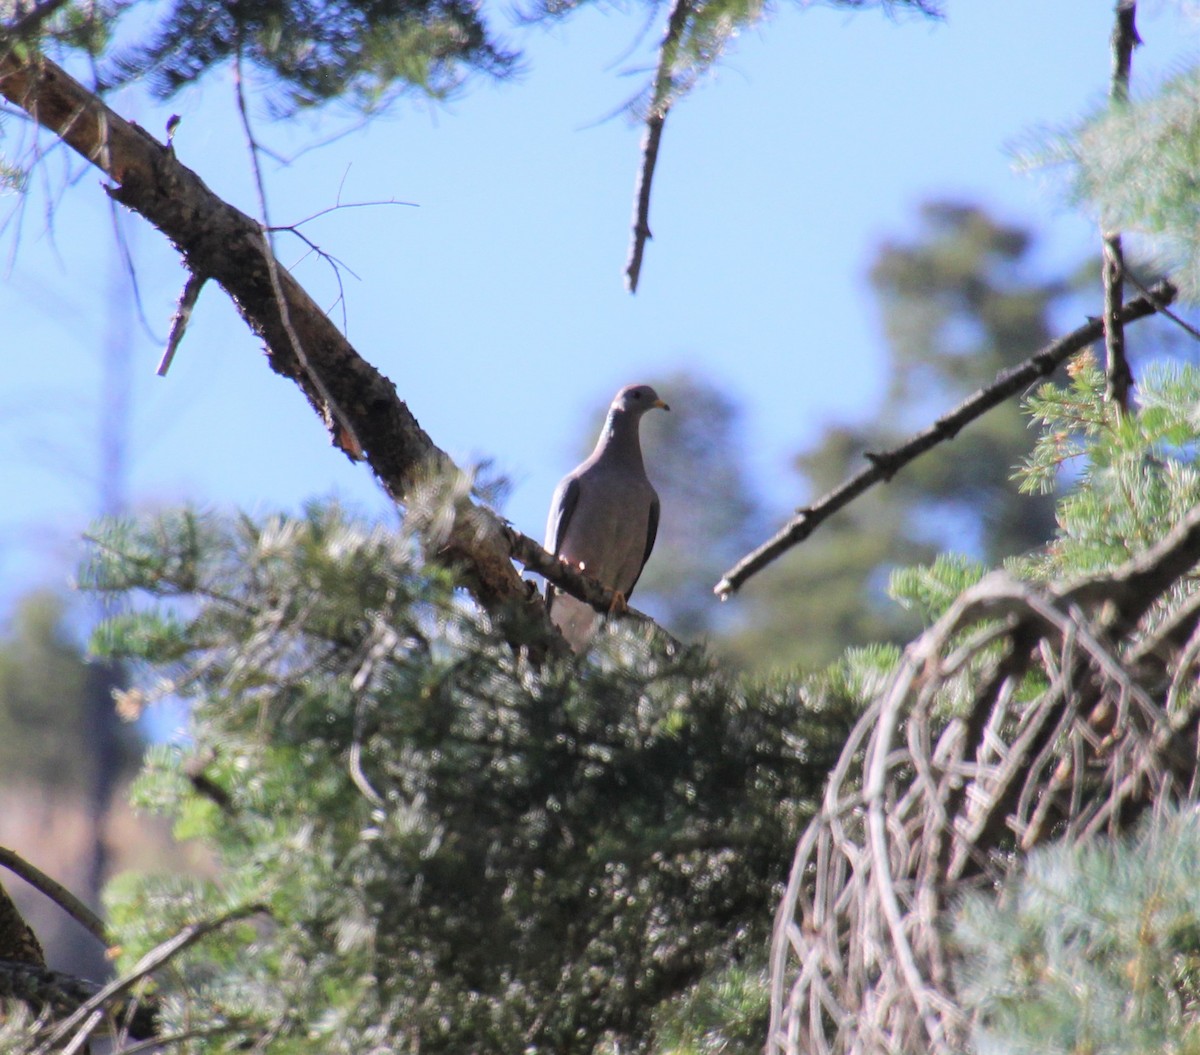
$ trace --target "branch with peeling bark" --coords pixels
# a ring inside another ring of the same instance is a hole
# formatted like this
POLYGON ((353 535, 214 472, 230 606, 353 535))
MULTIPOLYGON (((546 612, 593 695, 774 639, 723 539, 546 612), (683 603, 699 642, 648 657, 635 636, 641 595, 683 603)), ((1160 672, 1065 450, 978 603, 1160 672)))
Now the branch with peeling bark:
MULTIPOLYGON (((1060 338, 1021 363, 1000 373, 991 384, 968 397, 954 409, 894 449, 883 452, 868 452, 864 455, 870 464, 813 505, 802 509, 769 540, 738 562, 714 587, 714 593, 726 600, 751 577, 810 535, 825 520, 877 483, 888 481, 905 465, 942 442, 953 439, 964 426, 1041 378, 1049 376, 1062 362, 1105 335, 1105 322, 1097 319, 1060 338)), ((1175 299, 1177 289, 1165 280, 1152 287, 1146 296, 1122 306, 1116 314, 1122 325, 1152 314, 1175 299)))
MULTIPOLYGON (((179 251, 189 275, 173 335, 181 331, 189 303, 205 281, 215 281, 227 291, 252 332, 264 341, 271 369, 296 383, 325 425, 334 444, 355 460, 365 460, 391 498, 402 503, 422 478, 457 471, 450 457, 436 446, 398 395, 392 382, 358 354, 329 318, 272 254, 262 225, 216 196, 196 173, 178 160, 173 149, 122 117, 53 62, 25 50, 0 49, 0 97, 18 107, 110 177, 109 196, 153 223, 179 251)), ((520 535, 488 509, 467 502, 434 557, 457 568, 477 601, 492 614, 504 617, 515 608, 523 617, 505 622, 517 637, 534 625, 541 646, 560 640, 535 592, 512 565, 514 557, 548 577, 555 584, 606 612, 613 601, 611 592, 547 556, 533 540, 520 535)))

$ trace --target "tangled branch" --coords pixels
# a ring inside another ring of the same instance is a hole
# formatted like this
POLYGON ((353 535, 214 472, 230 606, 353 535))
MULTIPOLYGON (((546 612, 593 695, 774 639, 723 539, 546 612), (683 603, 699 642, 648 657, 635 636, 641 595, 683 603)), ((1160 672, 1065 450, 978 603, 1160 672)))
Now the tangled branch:
POLYGON ((1200 699, 1193 676, 1200 653, 1200 594, 1185 588, 1200 557, 1200 506, 1160 542, 1111 574, 1042 589, 997 571, 963 594, 942 619, 908 648, 889 684, 859 721, 828 784, 822 808, 799 842, 773 939, 771 1053, 803 1052, 962 1051, 970 1026, 956 999, 949 952, 940 922, 948 905, 965 890, 1002 881, 1014 851, 1027 851, 1052 839, 1075 841, 1126 830, 1150 804, 1191 797, 1196 791, 1200 699))

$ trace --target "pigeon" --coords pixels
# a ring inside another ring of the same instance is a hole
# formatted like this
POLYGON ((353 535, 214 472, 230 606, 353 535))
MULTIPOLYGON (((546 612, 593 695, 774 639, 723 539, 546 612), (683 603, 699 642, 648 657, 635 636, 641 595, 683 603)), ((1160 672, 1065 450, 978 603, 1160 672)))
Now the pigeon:
MULTIPOLYGON (((615 592, 613 611, 622 611, 654 546, 659 519, 660 501, 645 472, 638 430, 643 413, 654 408, 670 409, 651 386, 640 384, 623 387, 615 396, 592 455, 560 482, 552 499, 547 526, 545 548, 615 592)), ((592 607, 547 583, 547 605, 551 618, 576 653, 586 649, 593 632, 596 613, 592 607)))

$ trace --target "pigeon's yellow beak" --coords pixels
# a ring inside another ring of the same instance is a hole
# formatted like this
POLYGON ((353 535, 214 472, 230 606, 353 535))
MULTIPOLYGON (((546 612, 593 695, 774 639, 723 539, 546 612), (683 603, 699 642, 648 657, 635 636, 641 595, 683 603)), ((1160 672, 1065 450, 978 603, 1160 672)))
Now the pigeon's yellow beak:
POLYGON ((666 411, 671 410, 668 404, 660 398, 661 399, 656 399, 652 405, 654 407, 660 408, 666 411))

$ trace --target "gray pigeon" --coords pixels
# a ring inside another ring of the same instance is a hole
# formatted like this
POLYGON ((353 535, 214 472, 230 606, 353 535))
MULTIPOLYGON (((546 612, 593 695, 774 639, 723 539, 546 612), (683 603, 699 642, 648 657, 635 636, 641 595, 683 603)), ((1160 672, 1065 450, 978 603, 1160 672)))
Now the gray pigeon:
MULTIPOLYGON (((545 548, 565 561, 572 563, 619 595, 613 607, 618 609, 632 592, 655 542, 659 518, 659 499, 645 472, 639 438, 641 415, 653 408, 670 409, 649 385, 629 385, 617 392, 592 455, 559 483, 553 497, 548 518, 545 548)), ((552 619, 576 653, 583 650, 591 637, 596 613, 593 608, 547 583, 547 604, 552 619)))

